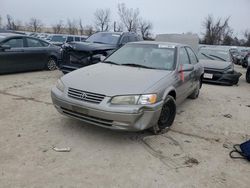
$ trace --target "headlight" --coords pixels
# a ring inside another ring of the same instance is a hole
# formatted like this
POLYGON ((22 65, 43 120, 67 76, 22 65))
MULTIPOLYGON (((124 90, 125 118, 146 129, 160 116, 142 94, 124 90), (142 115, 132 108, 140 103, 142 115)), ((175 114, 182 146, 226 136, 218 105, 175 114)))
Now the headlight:
POLYGON ((112 98, 111 103, 111 104, 126 105, 132 105, 141 104, 143 105, 148 104, 152 104, 156 103, 157 97, 157 95, 155 94, 148 94, 146 95, 138 95, 122 96, 117 96, 112 98))
POLYGON ((228 73, 234 72, 234 65, 233 64, 231 65, 227 68, 225 72, 228 73))
POLYGON ((58 79, 57 83, 56 84, 56 88, 62 92, 64 92, 65 87, 62 81, 60 80, 62 79, 58 79))
POLYGON ((117 96, 112 98, 111 103, 113 104, 128 105, 133 105, 137 104, 139 97, 139 95, 133 95, 129 96, 117 96))

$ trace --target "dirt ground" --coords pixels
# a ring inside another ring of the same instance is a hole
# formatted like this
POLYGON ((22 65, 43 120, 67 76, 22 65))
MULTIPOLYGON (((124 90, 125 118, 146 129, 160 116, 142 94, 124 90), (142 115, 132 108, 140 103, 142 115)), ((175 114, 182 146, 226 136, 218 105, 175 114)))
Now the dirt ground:
POLYGON ((5 75, 0 76, 0 187, 6 188, 11 187, 49 187, 53 188, 84 187, 133 187, 137 188, 168 187, 202 188, 207 187, 219 188, 228 187, 249 188, 250 182, 250 163, 244 160, 232 160, 228 155, 234 144, 250 139, 250 84, 246 83, 244 76, 246 70, 239 68, 243 75, 240 80, 239 85, 231 87, 214 85, 203 85, 200 96, 197 100, 188 100, 178 107, 178 112, 175 122, 170 131, 162 135, 152 136, 148 132, 134 133, 113 131, 80 122, 60 115, 51 104, 50 89, 62 74, 58 71, 50 72, 45 71, 39 72, 5 75), (72 151, 65 153, 55 152, 52 147, 70 147, 72 151))

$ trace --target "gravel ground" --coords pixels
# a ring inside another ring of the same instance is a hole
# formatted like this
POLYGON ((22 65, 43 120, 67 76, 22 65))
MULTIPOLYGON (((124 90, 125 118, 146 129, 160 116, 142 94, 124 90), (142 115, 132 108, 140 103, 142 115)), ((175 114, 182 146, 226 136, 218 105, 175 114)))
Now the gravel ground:
MULTIPOLYGON (((50 89, 56 81, 62 74, 58 71, 48 72, 37 72, 7 75, 0 76, 0 174, 0 187, 6 188, 11 187, 50 187, 54 188, 83 187, 141 187, 145 188, 158 187, 208 187, 219 188, 228 187, 249 188, 250 182, 249 176, 250 172, 250 163, 244 160, 232 160, 228 155, 234 144, 250 139, 250 84, 246 84, 244 74, 240 80, 239 85, 231 87, 214 85, 203 85, 200 96, 197 100, 187 100, 179 107, 175 122, 171 129, 163 135, 152 136, 148 132, 134 133, 113 131, 101 128, 62 116, 54 109, 50 97, 50 89), (72 151, 62 153, 53 151, 53 146, 60 147, 70 147, 72 151)), ((245 69, 238 68, 240 72, 245 73, 245 69)))

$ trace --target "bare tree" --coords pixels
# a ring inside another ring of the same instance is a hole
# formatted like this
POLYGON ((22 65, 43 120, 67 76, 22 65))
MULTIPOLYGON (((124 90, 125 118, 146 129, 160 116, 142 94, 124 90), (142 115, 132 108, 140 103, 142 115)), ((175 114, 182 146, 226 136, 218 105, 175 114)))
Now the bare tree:
POLYGON ((68 19, 67 24, 67 28, 68 34, 72 34, 73 35, 78 34, 77 22, 74 20, 72 20, 68 19))
POLYGON ((94 32, 93 26, 89 25, 85 26, 85 34, 88 36, 92 35, 94 32))
POLYGON ((205 33, 203 33, 204 37, 202 42, 206 44, 212 44, 210 45, 217 44, 221 44, 225 37, 231 36, 233 32, 229 25, 229 21, 230 17, 226 18, 223 22, 221 18, 220 18, 216 21, 214 21, 214 19, 210 14, 205 20, 203 24, 203 26, 205 29, 205 33))
POLYGON ((141 35, 142 36, 144 40, 149 39, 152 34, 151 33, 153 26, 151 22, 149 21, 145 21, 147 20, 140 19, 139 24, 139 28, 141 35))
POLYGON ((43 25, 41 21, 41 20, 35 18, 31 18, 28 24, 27 25, 30 31, 35 32, 40 32, 42 29, 43 25))
POLYGON ((111 20, 110 18, 111 14, 110 9, 97 9, 95 13, 94 12, 95 20, 95 25, 97 30, 100 31, 108 31, 109 29, 110 22, 111 20))
POLYGON ((79 23, 79 29, 80 35, 83 35, 84 33, 84 29, 82 24, 82 20, 80 18, 79 23))
POLYGON ((113 26, 113 31, 116 32, 122 32, 123 31, 123 27, 121 23, 119 22, 114 21, 113 26))
POLYGON ((59 22, 52 26, 53 33, 57 34, 61 34, 63 31, 63 21, 60 20, 59 22))
POLYGON ((19 30, 21 26, 21 22, 19 21, 14 20, 10 15, 8 15, 6 16, 7 20, 6 29, 9 30, 19 30))
POLYGON ((245 46, 249 46, 250 48, 250 31, 248 30, 247 29, 244 33, 244 35, 245 39, 246 39, 244 44, 245 46))
POLYGON ((118 14, 120 18, 120 20, 127 30, 127 31, 131 32, 137 32, 139 24, 139 9, 127 8, 125 4, 123 3, 119 4, 118 5, 118 14))

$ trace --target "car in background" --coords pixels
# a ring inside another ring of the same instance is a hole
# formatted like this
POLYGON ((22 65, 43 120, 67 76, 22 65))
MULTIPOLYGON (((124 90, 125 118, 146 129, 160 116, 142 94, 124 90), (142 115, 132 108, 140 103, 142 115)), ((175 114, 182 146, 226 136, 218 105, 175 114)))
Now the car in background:
POLYGON ((61 46, 65 43, 72 42, 79 42, 83 41, 87 38, 86 36, 72 35, 56 34, 54 36, 53 34, 50 40, 50 43, 55 44, 53 45, 61 46))
POLYGON ((106 128, 118 130, 139 131, 151 128, 155 134, 157 134, 170 127, 174 121, 176 113, 176 104, 180 104, 188 97, 195 99, 199 96, 199 92, 201 87, 201 81, 203 73, 203 67, 196 56, 194 52, 189 46, 180 44, 161 42, 143 41, 141 42, 128 43, 113 53, 102 62, 83 68, 77 70, 67 74, 58 80, 56 87, 52 88, 51 95, 53 103, 57 110, 64 115, 89 123, 106 128))
POLYGON ((84 42, 69 42, 62 46, 63 51, 62 53, 63 59, 59 67, 63 73, 67 73, 80 68, 97 63, 103 58, 107 56, 113 52, 120 47, 129 42, 141 41, 143 39, 135 33, 131 32, 99 32, 92 35, 84 42))
POLYGON ((57 68, 57 64, 61 61, 61 53, 60 48, 49 43, 45 41, 32 37, 10 33, 0 33, 0 74, 19 72, 29 71, 34 70, 41 70, 45 69, 50 70, 54 70, 57 68))
POLYGON ((221 48, 211 47, 201 47, 198 52, 198 56, 204 67, 203 83, 204 82, 209 83, 213 83, 227 85, 234 85, 238 83, 239 79, 242 74, 235 71, 234 68, 234 64, 232 61, 232 57, 230 54, 229 50, 221 48))
POLYGON ((248 64, 247 72, 246 73, 246 80, 249 84, 250 82, 250 55, 247 60, 248 64))

